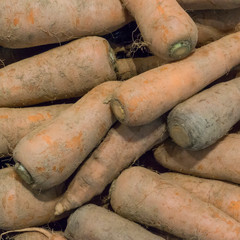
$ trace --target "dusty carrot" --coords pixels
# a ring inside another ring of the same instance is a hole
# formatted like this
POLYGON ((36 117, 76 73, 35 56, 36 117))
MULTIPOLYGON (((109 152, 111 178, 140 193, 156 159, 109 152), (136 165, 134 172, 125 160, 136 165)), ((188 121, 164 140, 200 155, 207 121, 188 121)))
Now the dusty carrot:
POLYGON ((87 156, 100 142, 115 121, 115 119, 110 109, 109 98, 113 91, 118 85, 119 81, 111 81, 99 85, 90 91, 70 107, 63 111, 55 118, 51 121, 44 124, 32 131, 20 140, 13 152, 13 158, 16 163, 15 168, 19 175, 25 179, 28 184, 31 184, 32 188, 46 189, 64 182, 77 168, 80 164, 87 156))
POLYGON ((110 193, 111 199, 111 205, 115 212, 124 217, 130 220, 168 232, 174 235, 185 239, 222 240, 235 240, 239 238, 240 230, 240 223, 214 206, 199 199, 184 189, 173 183, 162 178, 157 173, 142 167, 132 167, 122 172, 115 182, 113 182, 110 193))
POLYGON ((115 91, 112 98, 111 105, 113 111, 118 120, 124 124, 133 126, 142 125, 152 121, 166 112, 180 102, 188 98, 218 78, 231 70, 231 68, 240 63, 240 56, 238 53, 240 50, 240 31, 226 36, 220 39, 198 49, 190 56, 174 63, 166 64, 150 70, 131 78, 120 85, 115 91))
POLYGON ((155 55, 164 59, 170 60, 174 60, 183 58, 190 54, 195 47, 197 40, 197 28, 195 24, 188 14, 180 7, 176 0, 167 0, 163 1, 155 0, 148 1, 142 0, 121 0, 123 4, 130 12, 136 21, 138 25, 140 31, 146 44, 153 53, 155 55))
POLYGON ((159 118, 153 122, 144 126, 138 127, 129 127, 118 124, 113 127, 102 142, 80 168, 76 174, 62 197, 56 206, 55 214, 58 215, 68 210, 78 207, 91 200, 94 196, 102 193, 106 186, 114 180, 120 173, 124 169, 134 162, 143 154, 157 144, 160 143, 166 139, 168 135, 166 129, 166 123, 164 118, 159 118))

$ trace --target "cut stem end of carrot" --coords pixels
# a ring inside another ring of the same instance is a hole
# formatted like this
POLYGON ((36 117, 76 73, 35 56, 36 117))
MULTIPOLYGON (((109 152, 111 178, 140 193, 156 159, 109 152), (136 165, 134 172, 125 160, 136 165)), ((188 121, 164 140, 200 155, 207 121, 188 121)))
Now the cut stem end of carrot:
POLYGON ((172 59, 177 60, 181 59, 187 56, 191 53, 192 49, 192 45, 190 41, 186 40, 185 40, 178 42, 172 45, 169 51, 169 54, 172 59))
POLYGON ((60 203, 58 203, 55 208, 55 214, 54 212, 55 216, 61 215, 64 211, 65 211, 62 204, 60 203))
POLYGON ((28 184, 33 184, 34 182, 32 177, 22 164, 21 165, 18 161, 15 165, 15 170, 17 173, 23 180, 24 181, 28 184))
POLYGON ((183 148, 189 148, 191 145, 191 141, 187 133, 184 128, 185 127, 179 126, 172 126, 170 130, 169 128, 169 133, 174 142, 178 145, 183 148))
POLYGON ((125 119, 125 113, 124 109, 122 105, 117 99, 113 99, 112 101, 111 99, 111 108, 116 118, 121 122, 123 122, 125 119))

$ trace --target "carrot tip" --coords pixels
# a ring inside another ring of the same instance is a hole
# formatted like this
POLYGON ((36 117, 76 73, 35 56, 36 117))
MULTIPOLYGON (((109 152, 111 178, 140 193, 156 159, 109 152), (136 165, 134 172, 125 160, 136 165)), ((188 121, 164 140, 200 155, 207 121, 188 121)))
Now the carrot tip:
POLYGON ((173 140, 176 144, 183 148, 189 148, 191 146, 191 142, 190 138, 187 133, 183 126, 172 126, 169 130, 169 134, 173 140))
POLYGON ((64 211, 65 211, 62 204, 60 203, 58 203, 55 207, 55 214, 54 212, 55 216, 61 215, 64 211))
POLYGON ((21 178, 22 179, 28 184, 30 184, 34 183, 33 179, 32 177, 22 164, 21 165, 18 161, 15 165, 15 169, 17 173, 21 178))
POLYGON ((191 42, 187 40, 184 40, 173 44, 170 49, 169 52, 170 57, 176 60, 181 59, 189 55, 192 50, 192 46, 191 42))
POLYGON ((123 122, 125 119, 125 114, 126 116, 124 109, 122 105, 117 99, 113 99, 112 101, 111 99, 111 108, 116 118, 121 122, 123 122))

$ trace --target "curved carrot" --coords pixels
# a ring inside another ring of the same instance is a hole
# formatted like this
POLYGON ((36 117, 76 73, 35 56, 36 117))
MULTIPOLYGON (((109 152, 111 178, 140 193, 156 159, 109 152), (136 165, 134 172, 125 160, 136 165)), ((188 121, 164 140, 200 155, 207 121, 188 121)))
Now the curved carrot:
POLYGON ((240 173, 239 163, 240 147, 239 149, 240 139, 240 134, 229 134, 211 146, 202 150, 196 151, 188 151, 180 147, 169 140, 165 141, 161 146, 154 150, 154 156, 157 162, 163 166, 169 169, 179 172, 212 179, 224 180, 227 181, 240 184, 240 180, 239 171, 240 173))
POLYGON ((188 98, 221 76, 230 71, 231 68, 240 63, 240 56, 238 53, 240 50, 240 31, 226 36, 220 39, 198 49, 191 55, 185 59, 155 68, 138 75, 122 83, 115 91, 112 98, 111 105, 113 111, 118 120, 125 124, 134 126, 138 125, 142 125, 152 121, 166 112, 180 102, 188 98))
POLYGON ((130 220, 165 231, 177 236, 185 239, 224 240, 235 240, 239 238, 240 230, 240 223, 228 215, 212 205, 202 201, 189 192, 170 181, 161 178, 159 174, 142 167, 132 167, 122 172, 113 184, 110 190, 111 201, 111 205, 115 212, 124 217, 130 220))
POLYGON ((151 123, 140 127, 129 127, 122 125, 118 125, 113 127, 102 142, 80 168, 74 177, 61 199, 56 206, 55 214, 58 215, 66 211, 80 206, 90 200, 96 195, 101 194, 107 185, 113 181, 118 176, 120 172, 134 162, 143 154, 157 144, 165 140, 167 136, 165 119, 159 118, 151 123))
POLYGON ((52 105, 39 107, 17 108, 0 108, 0 139, 1 137, 0 146, 0 157, 5 157, 12 154, 13 150, 22 137, 23 137, 28 133, 45 122, 51 120, 56 116, 63 110, 64 110, 72 104, 58 104, 56 105, 52 105))
POLYGON ((121 4, 119 0, 76 0, 40 1, 30 1, 24 0, 20 2, 17 0, 6 0, 1 2, 0 17, 1 32, 0 35, 0 45, 5 47, 14 48, 22 48, 43 45, 51 43, 56 43, 91 35, 103 35, 111 32, 119 28, 128 23, 131 19, 121 4))
POLYGON ((15 169, 24 180, 34 188, 43 189, 48 189, 65 181, 77 168, 80 164, 87 156, 100 142, 115 121, 115 119, 110 108, 109 99, 114 89, 118 86, 119 82, 115 81, 110 81, 99 85, 90 91, 70 107, 63 111, 55 118, 51 121, 44 124, 34 130, 21 139, 13 151, 13 158, 16 163, 15 169))
POLYGON ((155 55, 164 59, 170 60, 174 60, 183 58, 190 54, 194 48, 197 42, 197 29, 195 24, 188 14, 180 7, 176 0, 166 0, 162 1, 156 0, 147 1, 143 0, 122 0, 123 3, 133 16, 137 23, 144 40, 149 48, 153 53, 155 55))

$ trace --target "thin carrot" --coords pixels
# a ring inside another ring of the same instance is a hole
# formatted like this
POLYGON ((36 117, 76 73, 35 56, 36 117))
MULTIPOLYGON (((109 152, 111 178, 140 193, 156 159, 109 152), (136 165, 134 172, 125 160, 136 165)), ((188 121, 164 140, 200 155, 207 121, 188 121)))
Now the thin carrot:
POLYGON ((43 189, 48 189, 65 181, 77 168, 80 164, 87 156, 100 142, 115 121, 115 119, 110 109, 109 98, 113 91, 118 85, 119 81, 110 81, 101 84, 94 88, 86 94, 79 100, 70 107, 63 111, 55 118, 51 121, 44 124, 32 131, 20 140, 13 152, 13 158, 16 163, 14 168, 24 180, 34 188, 43 189))
POLYGON ((138 127, 129 127, 117 124, 110 130, 105 138, 102 142, 80 168, 74 177, 61 199, 56 206, 55 214, 58 215, 66 211, 80 206, 90 200, 96 195, 101 194, 106 186, 114 180, 120 173, 124 169, 134 162, 143 154, 157 144, 165 140, 167 136, 166 127, 166 123, 164 118, 159 118, 153 122, 144 126, 138 127))
POLYGON ((197 28, 195 24, 188 14, 180 7, 176 0, 167 0, 163 1, 155 0, 148 1, 142 0, 121 0, 123 4, 130 12, 135 19, 137 23, 144 40, 149 48, 153 53, 155 55, 164 59, 170 60, 174 60, 183 58, 190 54, 195 47, 197 40, 197 28))
POLYGON ((142 125, 152 121, 169 110, 177 104, 193 95, 218 78, 231 70, 231 68, 240 63, 240 56, 238 53, 240 50, 240 31, 226 36, 220 39, 198 49, 190 56, 182 60, 155 68, 138 75, 122 83, 115 91, 112 98, 111 105, 113 111, 118 120, 124 124, 133 126, 142 125))

